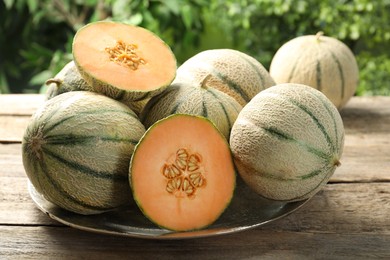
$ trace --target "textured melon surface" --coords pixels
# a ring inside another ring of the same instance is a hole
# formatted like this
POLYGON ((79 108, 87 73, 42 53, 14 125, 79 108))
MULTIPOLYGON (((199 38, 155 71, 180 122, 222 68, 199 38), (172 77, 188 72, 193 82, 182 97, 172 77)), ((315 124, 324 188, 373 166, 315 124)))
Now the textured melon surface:
POLYGON ((230 203, 234 192, 236 176, 232 156, 227 141, 210 121, 201 117, 189 115, 175 114, 159 121, 147 130, 145 134, 137 145, 132 158, 130 169, 130 182, 135 200, 145 216, 158 225, 164 228, 179 231, 193 230, 203 228, 213 223, 220 216, 230 203))
POLYGON ((244 53, 236 50, 228 49, 213 49, 200 52, 186 61, 178 68, 176 77, 174 82, 192 82, 198 86, 208 76, 206 86, 218 89, 226 93, 236 99, 242 106, 249 102, 254 96, 262 90, 276 84, 268 72, 259 61, 244 53))
POLYGON ((159 120, 173 114, 188 114, 202 116, 210 119, 228 140, 229 138, 231 128, 239 112, 243 108, 235 99, 224 93, 216 89, 207 87, 195 87, 188 83, 174 83, 160 94, 154 97, 148 102, 140 116, 141 120, 147 128, 159 120))
MULTIPOLYGON (((47 99, 51 99, 55 96, 68 92, 73 91, 87 91, 94 92, 98 93, 97 90, 91 87, 80 74, 73 60, 65 65, 61 71, 53 78, 46 81, 47 88, 46 95, 47 99)), ((115 96, 115 100, 122 102, 134 111, 138 116, 146 104, 148 102, 149 98, 138 101, 132 101, 126 100, 126 95, 119 95, 115 96)))
POLYGON ((333 103, 338 109, 342 108, 354 94, 358 85, 359 77, 359 72, 357 63, 353 53, 343 42, 331 37, 324 36, 320 33, 316 35, 307 35, 295 38, 287 42, 277 51, 272 60, 270 67, 270 74, 278 84, 283 83, 298 83, 307 85, 319 90, 325 94, 333 103))
POLYGON ((88 83, 84 79, 80 74, 77 68, 74 63, 74 61, 69 61, 71 62, 67 63, 55 77, 47 80, 46 82, 47 88, 46 95, 47 99, 50 99, 57 95, 71 91, 92 91, 92 89, 88 83))
POLYGON ((32 117, 25 132, 22 144, 23 163, 27 175, 35 189, 51 202, 67 210, 82 214, 94 214, 114 209, 129 202, 131 192, 128 183, 128 172, 130 160, 136 144, 146 130, 136 116, 127 106, 102 95, 85 91, 74 91, 59 95, 47 101, 32 117))
POLYGON ((343 150, 344 136, 343 122, 337 109, 322 93, 308 86, 289 83, 275 86, 261 92, 248 103, 241 111, 232 129, 230 143, 236 165, 239 173, 247 184, 262 196, 271 199, 285 201, 303 200, 312 196, 323 187, 340 164, 340 159, 343 150))
POLYGON ((148 98, 160 92, 172 82, 175 76, 177 66, 175 57, 168 45, 157 36, 148 30, 144 28, 118 22, 100 21, 88 24, 78 30, 74 38, 72 48, 74 60, 81 74, 90 85, 94 88, 96 92, 102 93, 112 98, 131 101, 137 101, 148 98))

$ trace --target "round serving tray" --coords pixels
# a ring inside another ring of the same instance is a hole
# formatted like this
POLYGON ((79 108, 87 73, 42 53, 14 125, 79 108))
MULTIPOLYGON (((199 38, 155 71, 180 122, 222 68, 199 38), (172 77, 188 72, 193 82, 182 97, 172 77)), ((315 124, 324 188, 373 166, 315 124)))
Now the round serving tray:
POLYGON ((59 207, 46 200, 42 195, 38 193, 29 181, 28 187, 30 195, 37 207, 48 215, 53 219, 71 227, 83 230, 100 233, 133 237, 159 239, 179 239, 188 238, 205 237, 232 233, 249 229, 263 225, 283 217, 298 209, 309 200, 305 200, 296 202, 285 202, 268 200, 258 195, 252 191, 238 178, 235 194, 229 206, 216 222, 204 229, 200 230, 184 232, 175 232, 157 227, 144 216, 135 203, 126 207, 117 210, 95 215, 82 215, 70 212, 59 207))

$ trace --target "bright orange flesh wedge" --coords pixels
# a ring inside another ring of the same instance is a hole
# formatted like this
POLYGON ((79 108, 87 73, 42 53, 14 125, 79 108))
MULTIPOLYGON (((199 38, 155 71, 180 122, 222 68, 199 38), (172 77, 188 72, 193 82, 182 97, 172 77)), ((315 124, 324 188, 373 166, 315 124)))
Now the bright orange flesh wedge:
POLYGON ((147 91, 157 89, 161 87, 169 85, 174 78, 176 73, 176 60, 174 55, 168 45, 156 35, 146 29, 139 27, 117 22, 103 21, 88 24, 79 30, 74 37, 73 46, 73 54, 75 62, 83 75, 87 74, 89 78, 101 83, 110 85, 122 90, 128 90, 147 91), (129 61, 135 62, 136 66, 129 65, 129 61))
POLYGON ((206 227, 214 222, 228 206, 234 192, 236 176, 229 146, 225 139, 210 121, 204 118, 195 116, 176 114, 159 121, 149 128, 137 146, 130 167, 130 182, 135 200, 146 217, 161 227, 177 231, 184 231, 200 229, 206 227))

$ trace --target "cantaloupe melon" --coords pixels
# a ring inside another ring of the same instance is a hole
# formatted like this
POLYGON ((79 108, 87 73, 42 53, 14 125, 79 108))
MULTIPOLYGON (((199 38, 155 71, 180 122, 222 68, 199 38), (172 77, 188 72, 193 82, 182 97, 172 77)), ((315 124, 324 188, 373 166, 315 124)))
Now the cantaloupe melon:
POLYGON ((239 104, 243 106, 253 98, 258 93, 262 90, 276 84, 268 72, 261 63, 249 55, 240 51, 231 49, 211 49, 200 52, 186 61, 178 68, 176 77, 174 82, 186 83, 191 82, 195 85, 199 85, 208 76, 206 86, 215 88, 224 92, 236 99, 239 104))
POLYGON ((137 145, 131 160, 129 178, 135 201, 146 217, 159 226, 168 229, 178 231, 184 231, 200 229, 206 227, 216 221, 228 206, 232 198, 235 187, 236 174, 228 143, 212 122, 205 118, 191 115, 175 114, 159 121, 150 127, 137 145))
MULTIPOLYGON (((46 98, 50 99, 58 95, 71 91, 85 91, 98 92, 90 86, 80 74, 73 60, 68 62, 55 77, 47 80, 46 83, 48 86, 46 93, 46 98)), ((146 104, 148 102, 149 98, 137 101, 126 100, 125 95, 118 95, 120 96, 110 97, 123 103, 129 107, 138 115, 142 110, 146 104)))
POLYGON ((47 85, 46 98, 50 99, 57 95, 71 91, 92 91, 92 89, 88 83, 84 79, 80 74, 78 70, 73 61, 69 61, 53 78, 48 79, 45 84, 47 85))
POLYGON ((28 178, 37 191, 43 195, 47 200, 66 210, 85 215, 94 214, 115 209, 130 202, 131 192, 128 182, 128 172, 130 160, 135 146, 146 130, 132 110, 123 104, 100 94, 84 91, 73 91, 56 96, 46 102, 32 117, 25 132, 22 143, 23 164, 28 178))
POLYGON ((344 137, 344 131, 342 119, 337 109, 327 97, 319 91, 311 87, 300 84, 286 83, 274 86, 259 93, 242 109, 232 129, 230 143, 235 163, 239 173, 247 184, 260 195, 270 199, 284 201, 295 201, 309 198, 318 192, 327 182, 339 165, 343 149, 344 137))
POLYGON ((359 69, 354 55, 347 45, 335 38, 324 36, 321 32, 316 35, 306 35, 295 38, 287 42, 277 50, 273 58, 270 67, 270 74, 278 84, 283 83, 298 83, 308 85, 323 92, 333 103, 339 109, 343 108, 345 105, 354 94, 358 85, 359 77, 359 69))
POLYGON ((90 23, 79 29, 74 37, 73 41, 72 50, 74 61, 82 76, 95 91, 103 94, 115 99, 119 99, 125 101, 138 101, 148 98, 161 92, 172 82, 175 76, 177 67, 176 59, 169 46, 160 38, 150 31, 144 28, 118 22, 104 21, 90 23))
POLYGON ((149 127, 159 120, 173 114, 188 114, 202 116, 210 119, 227 139, 229 139, 230 131, 233 124, 236 119, 238 114, 242 107, 235 99, 224 93, 216 89, 205 86, 206 84, 200 86, 194 85, 190 82, 186 83, 174 83, 159 95, 155 96, 147 103, 140 116, 141 120, 147 129, 149 127))

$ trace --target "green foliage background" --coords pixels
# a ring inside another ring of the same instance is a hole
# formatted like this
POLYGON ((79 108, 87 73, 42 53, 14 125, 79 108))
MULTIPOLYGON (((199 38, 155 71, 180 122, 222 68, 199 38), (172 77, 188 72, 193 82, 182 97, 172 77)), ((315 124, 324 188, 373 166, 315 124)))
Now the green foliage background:
POLYGON ((326 35, 338 38, 349 46, 356 56, 360 70, 360 83, 356 95, 390 95, 390 0, 262 0, 144 0, 0 0, 0 93, 38 93, 45 81, 56 74, 66 63, 72 59, 71 46, 75 32, 86 23, 106 19, 120 21, 144 27, 154 32, 171 46, 180 64, 193 55, 202 50, 216 48, 231 48, 240 50, 254 56, 268 69, 273 55, 282 44, 297 36, 323 31, 326 35))

